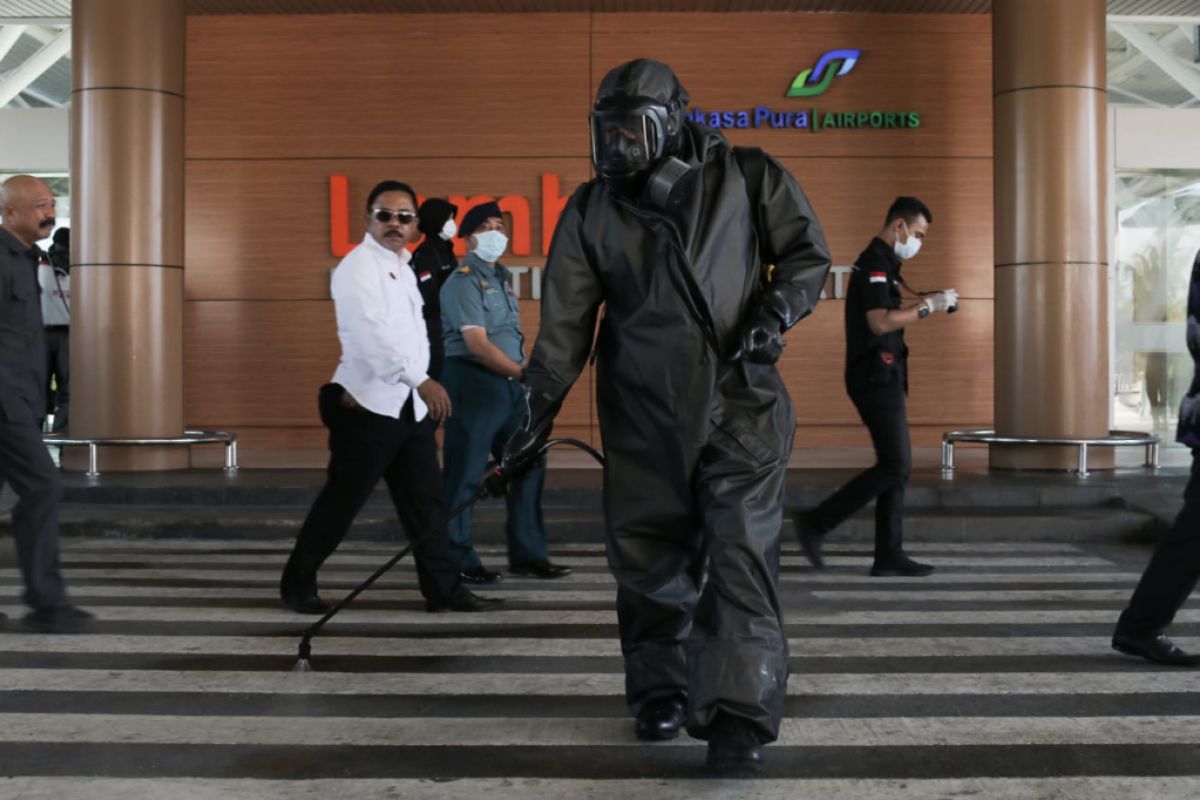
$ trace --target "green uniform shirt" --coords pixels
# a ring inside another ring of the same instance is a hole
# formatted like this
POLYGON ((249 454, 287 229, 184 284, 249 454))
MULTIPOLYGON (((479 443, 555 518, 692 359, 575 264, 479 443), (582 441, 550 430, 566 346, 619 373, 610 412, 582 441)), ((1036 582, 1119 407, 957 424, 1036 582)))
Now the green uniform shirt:
POLYGON ((475 326, 484 328, 490 342, 518 364, 524 364, 523 337, 521 333, 518 301, 512 291, 509 271, 498 262, 491 268, 473 253, 469 253, 460 268, 447 279, 440 293, 442 324, 446 358, 454 357, 476 359, 470 354, 462 333, 464 327, 475 326))

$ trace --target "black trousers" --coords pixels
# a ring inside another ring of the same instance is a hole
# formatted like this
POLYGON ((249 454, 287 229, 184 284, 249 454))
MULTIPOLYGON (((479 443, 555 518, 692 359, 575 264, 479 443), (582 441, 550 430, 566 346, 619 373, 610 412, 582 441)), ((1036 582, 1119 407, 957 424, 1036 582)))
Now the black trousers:
POLYGON ((41 439, 41 434, 31 414, 27 419, 8 420, 0 408, 0 488, 6 483, 12 486, 19 499, 12 512, 12 523, 19 564, 25 585, 24 600, 27 605, 37 610, 59 607, 68 603, 59 562, 59 534, 58 505, 62 490, 58 471, 41 439))
MULTIPOLYGON (((281 578, 282 591, 298 593, 316 589, 316 572, 342 541, 354 519, 382 477, 386 484, 400 521, 410 539, 443 520, 445 514, 434 424, 429 418, 416 423, 410 398, 399 419, 379 415, 360 408, 347 408, 341 403, 345 390, 338 384, 325 384, 318 393, 321 419, 329 431, 330 458, 326 483, 308 513, 281 578)), ((420 589, 425 598, 436 601, 450 599, 459 588, 458 568, 451 555, 444 526, 415 547, 414 554, 420 589)))
POLYGON ((1131 598, 1129 605, 1120 616, 1117 626, 1117 634, 1135 637, 1153 637, 1162 632, 1173 620, 1177 612, 1184 604, 1200 579, 1200 451, 1194 449, 1191 477, 1184 491, 1184 505, 1170 530, 1158 544, 1131 598))
POLYGON ((69 328, 65 326, 50 326, 45 329, 47 360, 47 385, 46 394, 48 402, 46 412, 54 414, 53 432, 64 431, 68 426, 70 378, 69 380, 69 328), (55 389, 51 392, 50 379, 53 378, 55 389))
POLYGON ((876 464, 858 475, 823 502, 808 516, 816 532, 823 534, 835 528, 871 501, 875 499, 875 561, 886 561, 902 554, 904 496, 912 465, 911 447, 906 412, 906 397, 902 370, 897 370, 890 381, 882 385, 866 384, 849 386, 848 393, 871 436, 876 455, 876 464))

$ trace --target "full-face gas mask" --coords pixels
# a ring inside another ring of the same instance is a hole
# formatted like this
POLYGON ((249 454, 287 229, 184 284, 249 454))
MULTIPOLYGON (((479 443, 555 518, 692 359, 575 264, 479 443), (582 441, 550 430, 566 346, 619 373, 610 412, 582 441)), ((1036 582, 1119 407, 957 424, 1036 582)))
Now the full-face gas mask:
POLYGON ((693 191, 699 170, 694 168, 684 161, 674 156, 667 156, 654 168, 647 179, 643 194, 645 202, 652 207, 664 211, 673 212, 680 208, 693 191))
POLYGON ((662 210, 675 210, 690 191, 692 169, 685 161, 666 153, 681 127, 681 103, 678 99, 665 104, 648 97, 619 95, 602 99, 590 115, 592 159, 597 172, 611 184, 619 187, 628 194, 640 195, 647 204, 662 210))
POLYGON ((668 143, 678 130, 678 120, 673 118, 677 103, 669 106, 649 97, 618 95, 599 100, 590 116, 591 148, 593 165, 602 177, 625 177, 647 171, 665 155, 668 143))

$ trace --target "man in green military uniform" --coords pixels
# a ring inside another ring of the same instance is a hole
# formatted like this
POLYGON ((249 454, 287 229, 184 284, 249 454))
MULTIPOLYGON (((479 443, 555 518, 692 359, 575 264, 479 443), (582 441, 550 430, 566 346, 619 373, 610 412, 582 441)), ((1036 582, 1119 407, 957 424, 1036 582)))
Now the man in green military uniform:
MULTIPOLYGON (((440 294, 446 360, 442 380, 456 412, 445 421, 444 472, 447 507, 454 508, 471 497, 485 474, 489 453, 498 460, 510 435, 527 421, 528 407, 523 380, 525 361, 518 302, 511 288, 508 270, 498 262, 508 243, 502 213, 495 201, 476 206, 466 213, 459 236, 467 240, 468 254, 462 266, 445 282, 440 294)), ((572 570, 549 561, 541 507, 545 462, 510 484, 507 496, 507 536, 510 573, 549 579, 566 576, 572 570)), ((501 581, 501 573, 485 568, 474 546, 471 529, 472 517, 470 508, 447 526, 463 580, 476 585, 501 581)))

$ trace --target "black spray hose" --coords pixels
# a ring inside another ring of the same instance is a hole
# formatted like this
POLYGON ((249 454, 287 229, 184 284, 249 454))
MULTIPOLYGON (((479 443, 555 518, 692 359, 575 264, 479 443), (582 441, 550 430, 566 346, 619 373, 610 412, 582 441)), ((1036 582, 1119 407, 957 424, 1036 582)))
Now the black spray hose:
MULTIPOLYGON (((306 630, 301 639, 298 650, 298 660, 292 671, 299 672, 310 672, 311 641, 330 620, 425 540, 475 504, 490 494, 485 484, 481 484, 471 497, 451 510, 444 519, 418 536, 411 539, 409 544, 361 583, 306 630)), ((547 441, 538 451, 539 458, 554 446, 567 445, 575 447, 589 454, 603 467, 605 460, 603 455, 588 444, 573 438, 560 438, 547 441)), ((492 474, 500 475, 500 467, 492 465, 492 474)))
POLYGON ((551 448, 560 445, 568 445, 576 448, 588 454, 601 466, 605 466, 605 457, 596 449, 584 442, 573 438, 557 438, 548 440, 539 451, 539 456, 544 454, 551 448))

